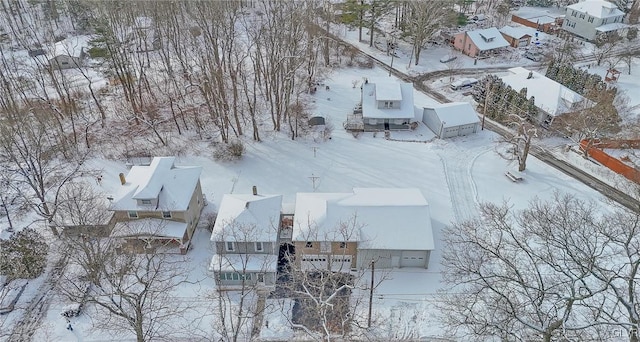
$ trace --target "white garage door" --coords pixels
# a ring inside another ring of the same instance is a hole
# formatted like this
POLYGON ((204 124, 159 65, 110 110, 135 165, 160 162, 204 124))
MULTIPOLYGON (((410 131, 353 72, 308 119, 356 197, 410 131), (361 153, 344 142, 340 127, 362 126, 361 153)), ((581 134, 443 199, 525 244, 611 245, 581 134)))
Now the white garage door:
POLYGON ((400 266, 403 267, 420 267, 424 268, 426 265, 427 251, 403 251, 400 266))
POLYGON ((458 134, 461 136, 468 135, 474 133, 474 131, 475 125, 463 125, 465 126, 460 126, 460 128, 458 134))
POLYGON ((306 271, 319 270, 324 270, 328 269, 328 259, 326 255, 302 255, 301 264, 301 268, 306 271))
POLYGON ((335 272, 350 272, 352 263, 352 256, 350 255, 333 255, 331 258, 331 270, 335 272))

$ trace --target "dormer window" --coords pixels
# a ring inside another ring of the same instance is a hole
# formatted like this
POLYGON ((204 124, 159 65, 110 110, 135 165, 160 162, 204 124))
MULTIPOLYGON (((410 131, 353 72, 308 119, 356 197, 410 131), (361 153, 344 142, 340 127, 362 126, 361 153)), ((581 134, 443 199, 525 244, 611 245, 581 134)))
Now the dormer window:
POLYGON ((149 199, 142 199, 141 202, 143 205, 149 205, 151 204, 151 200, 149 199))
POLYGON ((389 108, 393 108, 393 101, 385 101, 384 104, 384 108, 389 109, 389 108))

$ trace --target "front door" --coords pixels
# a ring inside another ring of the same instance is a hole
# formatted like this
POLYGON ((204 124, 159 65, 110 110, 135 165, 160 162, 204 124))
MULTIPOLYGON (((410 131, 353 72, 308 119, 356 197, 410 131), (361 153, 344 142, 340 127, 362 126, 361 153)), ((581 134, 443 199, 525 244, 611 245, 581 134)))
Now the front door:
POLYGON ((389 119, 385 119, 384 122, 384 128, 385 130, 389 130, 389 119))

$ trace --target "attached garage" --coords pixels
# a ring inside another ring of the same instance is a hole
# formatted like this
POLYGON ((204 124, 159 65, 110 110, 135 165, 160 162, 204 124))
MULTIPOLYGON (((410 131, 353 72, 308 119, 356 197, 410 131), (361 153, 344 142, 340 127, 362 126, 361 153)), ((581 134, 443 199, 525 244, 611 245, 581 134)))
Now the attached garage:
POLYGON ((428 251, 402 251, 402 256, 400 262, 400 267, 418 267, 425 268, 428 264, 428 251))
POLYGON ((455 102, 438 105, 433 107, 425 107, 423 113, 423 121, 436 135, 442 139, 452 137, 469 135, 477 132, 480 125, 480 121, 477 114, 468 102, 455 102))
POLYGON ((302 270, 306 271, 315 270, 324 270, 328 269, 328 255, 319 255, 303 254, 301 257, 301 266, 302 270))

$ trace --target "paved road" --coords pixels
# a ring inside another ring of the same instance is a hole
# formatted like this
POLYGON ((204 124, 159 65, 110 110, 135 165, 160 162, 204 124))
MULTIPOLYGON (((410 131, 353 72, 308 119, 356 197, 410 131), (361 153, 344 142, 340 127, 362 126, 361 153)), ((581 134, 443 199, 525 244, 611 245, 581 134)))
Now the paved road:
MULTIPOLYGON (((631 210, 640 210, 640 202, 627 194, 611 186, 577 167, 555 157, 540 146, 532 145, 530 152, 535 157, 566 174, 571 176, 597 191, 601 193, 608 198, 631 210)), ((448 98, 434 89, 425 84, 427 80, 446 76, 450 74, 451 70, 441 70, 427 73, 417 76, 410 76, 394 68, 390 72, 395 76, 405 81, 414 83, 414 87, 418 90, 428 95, 441 103, 445 103, 452 102, 448 98)), ((511 67, 495 67, 497 68, 477 69, 465 69, 455 70, 456 74, 462 74, 466 75, 504 71, 511 67)), ((380 66, 388 70, 389 66, 374 56, 361 50, 358 46, 352 44, 334 35, 330 35, 335 39, 340 41, 357 49, 363 54, 371 58, 380 66)), ((503 136, 512 136, 512 132, 501 127, 486 119, 485 126, 489 129, 503 136)), ((625 53, 628 50, 621 49, 614 51, 614 55, 625 53)), ((594 60, 585 56, 578 61, 584 62, 594 60)))

